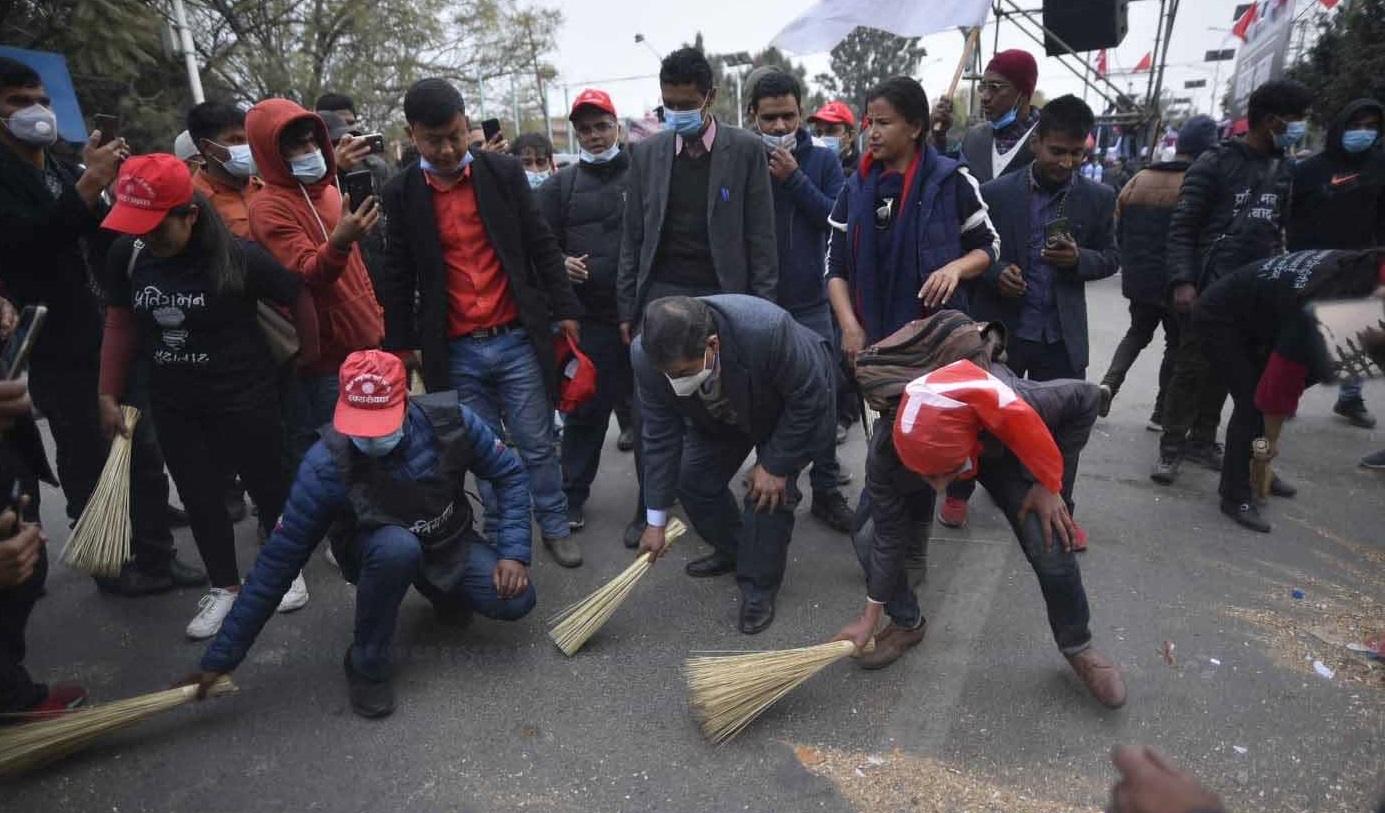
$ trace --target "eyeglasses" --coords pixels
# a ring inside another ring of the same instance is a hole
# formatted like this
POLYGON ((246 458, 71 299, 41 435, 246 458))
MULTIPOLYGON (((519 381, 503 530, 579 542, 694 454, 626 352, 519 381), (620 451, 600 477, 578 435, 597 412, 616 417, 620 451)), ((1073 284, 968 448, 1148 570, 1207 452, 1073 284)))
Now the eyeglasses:
POLYGON ((584 136, 593 135, 604 135, 612 131, 616 127, 613 122, 603 120, 594 123, 576 126, 575 128, 578 135, 584 136))
POLYGON ((988 81, 981 81, 978 86, 980 91, 996 94, 1000 93, 1013 87, 1012 83, 1000 81, 988 81))

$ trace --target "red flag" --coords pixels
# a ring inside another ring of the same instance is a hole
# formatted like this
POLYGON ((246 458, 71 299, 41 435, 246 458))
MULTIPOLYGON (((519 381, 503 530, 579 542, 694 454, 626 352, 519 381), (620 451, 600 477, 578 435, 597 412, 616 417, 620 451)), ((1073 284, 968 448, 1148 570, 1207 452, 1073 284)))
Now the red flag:
POLYGON ((1132 71, 1135 72, 1149 71, 1152 67, 1152 52, 1147 52, 1141 59, 1132 71))
POLYGON ((1338 4, 1339 0, 1319 0, 1327 9, 1331 10, 1338 4))
POLYGON ((1232 34, 1240 39, 1244 42, 1248 40, 1248 29, 1255 23, 1258 18, 1258 3, 1252 3, 1233 27, 1232 34))
POLYGON ((1108 69, 1108 55, 1106 49, 1101 49, 1098 54, 1096 60, 1096 73, 1098 77, 1103 77, 1107 75, 1108 69))

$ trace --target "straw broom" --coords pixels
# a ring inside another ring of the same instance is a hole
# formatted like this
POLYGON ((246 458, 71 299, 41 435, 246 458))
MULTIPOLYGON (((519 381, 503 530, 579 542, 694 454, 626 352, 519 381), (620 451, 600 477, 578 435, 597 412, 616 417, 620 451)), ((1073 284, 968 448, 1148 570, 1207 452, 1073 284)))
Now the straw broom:
MULTIPOLYGON (((718 745, 737 735, 769 707, 831 663, 854 654, 855 646, 851 641, 834 641, 828 643, 795 649, 754 653, 693 655, 685 661, 684 670, 690 693, 690 706, 704 736, 718 745)), ((874 642, 871 638, 863 652, 874 651, 874 642)))
MULTIPOLYGON (((571 657, 606 623, 651 566, 648 552, 642 554, 617 577, 583 599, 549 618, 549 636, 564 654, 571 657)), ((687 532, 687 526, 677 518, 671 518, 666 528, 666 539, 670 544, 687 532)))
MULTIPOLYGON (((71 567, 97 576, 118 577, 124 564, 131 554, 131 524, 129 515, 131 442, 129 437, 116 434, 100 478, 61 555, 62 560, 71 567)), ((141 411, 131 406, 121 406, 126 426, 132 433, 141 411)))
MULTIPOLYGON (((15 776, 77 752, 102 736, 135 725, 153 716, 193 701, 196 697, 198 686, 184 686, 72 711, 55 712, 52 718, 38 722, 0 727, 0 775, 15 776)), ((238 689, 229 677, 223 676, 208 689, 208 697, 235 693, 238 689)))

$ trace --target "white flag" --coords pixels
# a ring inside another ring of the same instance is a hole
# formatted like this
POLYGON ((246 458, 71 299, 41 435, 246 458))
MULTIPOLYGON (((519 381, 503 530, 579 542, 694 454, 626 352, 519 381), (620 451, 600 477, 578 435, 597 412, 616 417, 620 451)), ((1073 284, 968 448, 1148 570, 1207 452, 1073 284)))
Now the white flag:
POLYGON ((984 26, 990 6, 989 0, 821 0, 792 21, 773 39, 772 44, 784 50, 799 54, 830 51, 858 26, 867 26, 905 37, 919 37, 952 29, 984 26))

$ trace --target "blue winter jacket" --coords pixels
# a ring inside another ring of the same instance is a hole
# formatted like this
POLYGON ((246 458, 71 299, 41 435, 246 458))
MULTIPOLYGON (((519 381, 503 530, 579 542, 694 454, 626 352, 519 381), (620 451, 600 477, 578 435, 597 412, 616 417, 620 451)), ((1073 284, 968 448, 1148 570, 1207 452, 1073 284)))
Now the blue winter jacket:
MULTIPOLYGON (((200 666, 203 672, 231 672, 241 661, 334 520, 350 510, 346 485, 324 442, 318 441, 308 452, 299 469, 280 520, 257 559, 217 637, 205 653, 200 666)), ((527 476, 517 455, 503 444, 480 418, 460 404, 465 436, 476 451, 472 474, 493 484, 501 511, 495 540, 491 540, 500 557, 529 564, 531 556, 530 498, 527 476)), ((432 426, 419 406, 411 404, 407 415, 405 436, 399 447, 381 461, 394 468, 390 473, 403 480, 417 479, 435 473, 440 461, 432 426)))
POLYGON ((826 304, 826 255, 830 228, 828 219, 838 195, 845 181, 839 158, 831 149, 814 146, 807 132, 801 128, 797 133, 798 142, 793 152, 800 167, 784 182, 772 181, 779 266, 777 304, 795 316, 810 308, 826 304))

